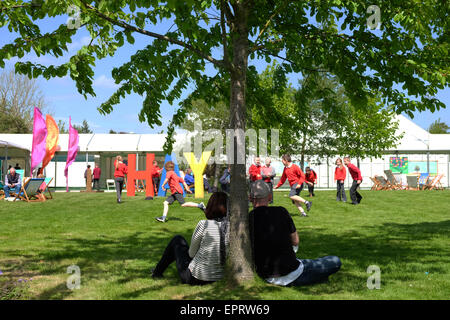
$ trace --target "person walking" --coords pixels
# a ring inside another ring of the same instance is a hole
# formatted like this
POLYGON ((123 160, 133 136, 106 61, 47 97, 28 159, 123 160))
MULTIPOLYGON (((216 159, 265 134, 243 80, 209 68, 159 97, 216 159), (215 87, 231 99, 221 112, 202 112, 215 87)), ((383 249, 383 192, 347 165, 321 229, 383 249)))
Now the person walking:
POLYGON ((344 157, 344 163, 347 167, 351 176, 352 176, 353 181, 352 185, 350 189, 350 197, 352 201, 351 205, 359 205, 363 197, 361 196, 357 190, 357 189, 360 185, 362 182, 362 177, 360 169, 354 165, 350 162, 350 157, 344 157))
POLYGON ((336 165, 335 171, 334 178, 337 184, 337 196, 336 200, 339 201, 345 202, 347 201, 346 192, 345 194, 344 184, 346 176, 346 169, 343 163, 341 158, 338 158, 335 163, 336 165))
POLYGON ((125 182, 125 177, 127 174, 128 170, 127 165, 123 162, 123 158, 119 155, 118 154, 114 163, 115 170, 114 175, 116 190, 117 199, 117 203, 122 203, 121 197, 123 186, 125 182))
POLYGON ((271 201, 270 199, 269 204, 273 204, 273 186, 274 178, 276 175, 275 169, 271 165, 271 161, 270 157, 265 159, 265 164, 261 169, 261 174, 263 179, 268 185, 270 189, 271 193, 271 201))
POLYGON ((100 185, 99 181, 101 176, 101 170, 98 164, 96 164, 94 169, 93 172, 93 188, 97 190, 98 191, 100 191, 100 185))

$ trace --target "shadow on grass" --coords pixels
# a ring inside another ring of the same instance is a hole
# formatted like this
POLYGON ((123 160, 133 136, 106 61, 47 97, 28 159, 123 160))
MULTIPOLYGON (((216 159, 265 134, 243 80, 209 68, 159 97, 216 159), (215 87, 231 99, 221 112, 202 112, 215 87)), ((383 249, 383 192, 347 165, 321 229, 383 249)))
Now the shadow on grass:
MULTIPOLYGON (((299 293, 301 297, 341 293, 353 293, 366 290, 365 285, 368 275, 366 271, 368 266, 375 264, 383 270, 383 282, 387 283, 400 279, 407 280, 412 277, 402 268, 410 264, 425 261, 428 265, 423 267, 433 272, 445 273, 450 254, 450 248, 443 245, 440 253, 442 259, 434 257, 433 244, 427 245, 428 241, 437 237, 444 238, 449 236, 450 220, 436 222, 426 222, 409 224, 393 223, 366 227, 336 236, 323 229, 300 229, 301 241, 298 257, 311 259, 328 255, 338 255, 342 262, 342 269, 330 278, 328 283, 289 289, 266 284, 260 278, 249 286, 231 286, 224 280, 192 290, 180 290, 180 299, 262 299, 266 296, 276 296, 286 290, 299 293)), ((40 268, 41 274, 48 275, 65 273, 67 266, 61 268, 62 260, 70 260, 81 268, 84 284, 97 279, 107 284, 109 278, 123 288, 124 292, 119 294, 118 299, 136 299, 145 296, 156 296, 167 286, 188 286, 181 284, 173 264, 167 271, 164 280, 150 280, 150 268, 156 264, 173 234, 167 229, 161 229, 156 232, 138 232, 122 237, 104 236, 94 239, 71 238, 73 239, 57 239, 52 242, 53 248, 47 248, 39 252, 35 256, 29 255, 24 257, 18 250, 6 252, 7 256, 22 256, 22 267, 28 265, 33 269, 40 268), (135 289, 126 288, 126 283, 141 280, 151 284, 147 287, 135 289), (40 261, 45 261, 45 266, 38 267, 40 261)), ((62 299, 70 297, 72 292, 66 288, 66 283, 60 283, 46 289, 35 298, 40 299, 62 299)), ((182 235, 189 240, 191 235, 186 232, 182 235)))

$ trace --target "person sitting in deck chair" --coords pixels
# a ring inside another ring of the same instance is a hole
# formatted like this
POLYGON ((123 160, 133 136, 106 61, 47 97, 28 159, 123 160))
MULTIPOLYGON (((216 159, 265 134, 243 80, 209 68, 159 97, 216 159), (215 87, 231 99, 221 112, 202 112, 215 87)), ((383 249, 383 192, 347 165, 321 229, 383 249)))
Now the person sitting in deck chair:
POLYGON ((9 172, 5 177, 5 182, 4 186, 5 198, 6 199, 10 197, 10 192, 12 191, 16 194, 20 193, 21 187, 21 178, 14 168, 10 168, 9 172))

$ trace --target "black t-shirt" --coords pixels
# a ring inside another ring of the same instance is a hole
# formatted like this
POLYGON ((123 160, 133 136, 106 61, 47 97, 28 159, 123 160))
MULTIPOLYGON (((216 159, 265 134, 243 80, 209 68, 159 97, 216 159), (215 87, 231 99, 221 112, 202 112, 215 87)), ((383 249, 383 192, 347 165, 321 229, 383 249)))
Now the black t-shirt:
POLYGON ((284 276, 297 269, 299 264, 292 246, 291 234, 296 231, 295 225, 290 215, 286 209, 282 207, 269 207, 265 206, 256 208, 250 212, 249 216, 250 230, 254 259, 256 267, 256 271, 260 277, 264 278, 284 276))

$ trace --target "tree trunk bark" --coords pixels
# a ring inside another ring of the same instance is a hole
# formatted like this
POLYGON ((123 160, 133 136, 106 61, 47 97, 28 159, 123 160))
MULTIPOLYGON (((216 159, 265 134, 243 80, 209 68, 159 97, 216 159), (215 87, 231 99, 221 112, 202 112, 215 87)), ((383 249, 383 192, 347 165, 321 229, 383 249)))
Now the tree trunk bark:
MULTIPOLYGON (((241 284, 254 279, 251 243, 249 230, 248 211, 248 189, 246 177, 246 167, 245 163, 237 163, 239 158, 238 153, 245 155, 245 137, 243 146, 241 138, 238 146, 238 139, 234 138, 234 157, 231 169, 230 200, 230 243, 229 258, 227 264, 227 275, 229 280, 238 284, 241 284)), ((231 71, 230 123, 231 129, 245 131, 245 122, 246 106, 245 102, 246 82, 246 74, 248 63, 248 50, 249 50, 247 21, 248 17, 247 8, 242 4, 237 4, 235 10, 236 31, 233 35, 233 57, 231 71)))
POLYGON ((215 169, 214 172, 214 183, 213 185, 215 189, 216 187, 216 190, 220 190, 218 188, 219 184, 220 170, 220 165, 218 164, 214 164, 215 169))
POLYGON ((303 137, 301 153, 301 160, 300 165, 301 163, 301 169, 304 171, 305 152, 306 144, 306 135, 303 136, 303 137))

